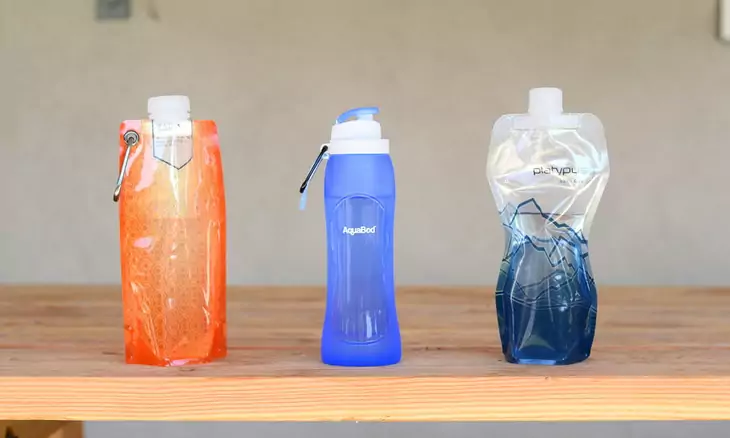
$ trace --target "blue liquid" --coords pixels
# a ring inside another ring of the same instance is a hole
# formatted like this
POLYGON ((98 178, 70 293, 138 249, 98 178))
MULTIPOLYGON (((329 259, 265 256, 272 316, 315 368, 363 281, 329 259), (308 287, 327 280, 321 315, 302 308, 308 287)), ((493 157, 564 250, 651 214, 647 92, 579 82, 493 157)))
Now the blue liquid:
POLYGON ((508 362, 525 364, 564 365, 580 362, 589 357, 595 334, 597 307, 597 293, 588 258, 587 242, 580 233, 542 213, 533 199, 520 205, 512 217, 508 216, 504 225, 507 232, 506 253, 502 263, 496 294, 496 304, 499 329, 503 352, 508 362), (528 231, 539 231, 538 237, 528 231))
POLYGON ((395 183, 392 162, 388 154, 331 155, 327 165, 325 177, 325 201, 328 247, 327 305, 322 336, 321 353, 322 360, 325 364, 344 366, 378 366, 394 364, 401 360, 401 342, 395 305, 393 259, 393 227, 395 203, 395 183))

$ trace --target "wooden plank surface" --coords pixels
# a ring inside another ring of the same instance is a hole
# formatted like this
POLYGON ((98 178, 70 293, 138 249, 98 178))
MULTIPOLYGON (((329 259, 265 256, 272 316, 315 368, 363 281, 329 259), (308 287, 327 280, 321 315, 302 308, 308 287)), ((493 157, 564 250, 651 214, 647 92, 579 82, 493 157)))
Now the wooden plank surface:
POLYGON ((385 368, 335 368, 319 363, 319 341, 324 305, 323 288, 229 288, 228 324, 230 349, 228 359, 204 366, 161 368, 124 365, 123 356, 120 292, 118 287, 77 287, 5 286, 0 289, 0 416, 9 419, 121 420, 298 420, 487 421, 730 420, 730 289, 689 288, 599 288, 599 321, 593 356, 585 363, 564 367, 521 366, 504 363, 499 346, 492 288, 399 288, 398 301, 404 347, 403 363, 385 368))
POLYGON ((0 437, 9 438, 83 438, 83 426, 81 422, 56 421, 6 421, 0 420, 0 437))

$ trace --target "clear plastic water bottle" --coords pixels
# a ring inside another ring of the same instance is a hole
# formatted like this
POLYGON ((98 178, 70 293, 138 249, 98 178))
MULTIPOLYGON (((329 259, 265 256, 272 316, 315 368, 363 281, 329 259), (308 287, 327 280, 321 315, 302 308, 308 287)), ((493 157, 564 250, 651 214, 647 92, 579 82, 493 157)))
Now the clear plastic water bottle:
POLYGON ((528 113, 507 115, 500 118, 494 126, 487 168, 487 174, 506 234, 506 244, 496 292, 497 317, 503 352, 509 362, 531 364, 570 364, 589 358, 594 338, 597 312, 597 291, 589 260, 588 247, 589 229, 609 176, 609 164, 603 127, 599 119, 591 114, 563 114, 562 91, 554 88, 531 89, 528 113))
POLYGON ((401 342, 394 295, 393 232, 395 201, 395 186, 394 171, 389 151, 389 141, 382 138, 381 125, 372 118, 380 111, 376 108, 355 108, 340 115, 332 129, 331 141, 323 146, 300 189, 303 210, 306 199, 306 188, 323 159, 328 159, 324 191, 326 215, 328 273, 327 278, 327 304, 321 344, 321 360, 326 364, 345 366, 381 366, 398 363, 401 358, 401 342))

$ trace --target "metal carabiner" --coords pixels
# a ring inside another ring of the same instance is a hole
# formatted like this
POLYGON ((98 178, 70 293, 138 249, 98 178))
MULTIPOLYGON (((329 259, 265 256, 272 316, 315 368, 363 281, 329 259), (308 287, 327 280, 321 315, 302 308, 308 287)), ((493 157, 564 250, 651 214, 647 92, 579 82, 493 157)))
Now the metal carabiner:
POLYGON ((328 144, 323 144, 321 148, 320 152, 316 158, 302 184, 301 185, 299 190, 300 194, 305 192, 310 181, 312 179, 323 159, 326 159, 326 154, 329 148, 328 144))
POLYGON ((139 142, 140 138, 139 134, 135 130, 126 131, 123 137, 126 144, 126 149, 125 154, 117 181, 117 182, 113 197, 114 202, 118 202, 120 195, 121 189, 126 172, 128 164, 128 162, 132 147, 136 146, 139 142))
POLYGON ((328 158, 329 145, 325 144, 321 146, 320 152, 311 167, 304 181, 301 185, 299 191, 301 195, 300 200, 300 210, 304 210, 306 206, 307 198, 307 190, 309 183, 314 176, 322 161, 328 158))

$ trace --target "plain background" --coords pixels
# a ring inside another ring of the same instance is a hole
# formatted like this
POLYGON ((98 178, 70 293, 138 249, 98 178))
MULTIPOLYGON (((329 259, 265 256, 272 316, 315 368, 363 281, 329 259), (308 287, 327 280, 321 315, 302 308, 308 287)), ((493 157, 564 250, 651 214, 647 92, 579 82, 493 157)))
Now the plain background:
POLYGON ((0 117, 0 197, 3 201, 0 254, 1 282, 118 283, 119 269, 117 206, 110 200, 117 174, 118 132, 120 120, 145 117, 148 96, 183 92, 191 97, 193 117, 215 119, 220 127, 228 205, 229 281, 234 284, 323 284, 326 269, 321 173, 311 188, 308 212, 298 212, 298 187, 339 113, 354 106, 380 105, 384 134, 391 139, 398 191, 395 246, 396 280, 401 284, 494 284, 504 239, 484 172, 492 123, 501 113, 526 111, 528 88, 547 85, 563 87, 567 111, 596 113, 603 119, 608 134, 611 176, 590 235, 592 262, 599 284, 729 284, 730 278, 721 223, 730 215, 726 192, 730 129, 730 47, 716 40, 716 0, 135 0, 131 21, 96 22, 93 0, 1 0, 3 44, 0 117), (160 20, 147 14, 151 4, 160 20))
MULTIPOLYGON (((730 129, 730 48, 716 39, 716 0, 135 0, 131 20, 97 22, 93 0, 0 0, 0 200, 0 282, 118 283, 119 275, 117 207, 110 201, 117 172, 117 134, 120 120, 145 117, 148 96, 179 93, 191 96, 194 117, 215 119, 219 124, 227 186, 230 284, 323 284, 325 261, 321 173, 312 185, 308 212, 298 212, 297 188, 338 113, 355 106, 379 105, 385 135, 391 139, 399 194, 396 218, 396 277, 400 284, 494 284, 504 240, 484 174, 491 124, 502 113, 525 111, 529 87, 554 85, 564 89, 566 110, 597 113, 603 120, 608 136, 612 175, 590 236, 592 262, 600 284, 668 284, 717 285, 730 283, 722 224, 730 214, 726 192, 730 129)), ((253 436, 398 436, 416 431, 421 436, 507 436, 620 436, 665 437, 720 434, 720 425, 615 424, 611 425, 248 425, 114 424, 90 424, 90 436, 237 436, 246 431, 253 436)))

